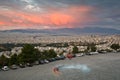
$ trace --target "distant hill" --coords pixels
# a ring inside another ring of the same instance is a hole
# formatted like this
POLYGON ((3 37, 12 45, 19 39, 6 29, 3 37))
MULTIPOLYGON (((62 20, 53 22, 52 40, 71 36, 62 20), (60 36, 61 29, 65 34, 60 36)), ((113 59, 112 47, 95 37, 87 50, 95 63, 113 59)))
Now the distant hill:
POLYGON ((55 29, 44 29, 40 30, 36 29, 20 29, 8 30, 0 31, 3 32, 7 32, 11 33, 15 32, 24 33, 38 33, 53 34, 120 34, 120 30, 109 28, 105 28, 91 27, 87 27, 85 28, 69 28, 55 29))
POLYGON ((62 32, 71 33, 80 34, 84 33, 82 34, 87 33, 90 34, 88 33, 95 34, 97 33, 100 34, 98 33, 103 34, 120 34, 120 30, 109 28, 105 28, 91 27, 88 27, 84 28, 69 28, 59 29, 55 31, 62 32))

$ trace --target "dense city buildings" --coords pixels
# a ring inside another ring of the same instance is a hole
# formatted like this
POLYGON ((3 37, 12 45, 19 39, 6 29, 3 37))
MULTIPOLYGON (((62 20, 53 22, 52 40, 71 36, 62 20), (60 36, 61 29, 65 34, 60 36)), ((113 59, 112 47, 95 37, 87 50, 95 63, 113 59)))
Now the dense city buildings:
MULTIPOLYGON (((86 50, 88 45, 93 44, 95 44, 96 49, 97 47, 97 51, 100 50, 113 50, 109 47, 113 44, 120 44, 120 35, 62 35, 58 36, 48 35, 32 34, 26 34, 12 33, 8 34, 2 33, 4 34, 0 35, 1 39, 0 40, 0 44, 16 44, 14 45, 21 44, 27 44, 25 43, 32 44, 38 44, 34 46, 34 47, 40 51, 48 50, 52 49, 56 52, 58 53, 56 54, 64 53, 68 53, 72 52, 74 46, 77 46, 78 50, 82 52, 86 50)), ((15 46, 11 48, 12 49, 8 51, 4 51, 0 52, 0 55, 5 54, 6 57, 10 57, 8 56, 15 54, 20 54, 21 52, 21 50, 23 46, 15 46)))

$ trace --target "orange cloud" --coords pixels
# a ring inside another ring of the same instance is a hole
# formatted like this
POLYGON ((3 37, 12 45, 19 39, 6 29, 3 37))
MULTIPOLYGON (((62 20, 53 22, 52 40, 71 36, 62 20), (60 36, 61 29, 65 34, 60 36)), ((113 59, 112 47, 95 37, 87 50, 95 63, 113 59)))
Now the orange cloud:
POLYGON ((50 16, 50 21, 54 24, 58 26, 63 25, 67 25, 73 22, 74 20, 73 16, 68 14, 58 13, 54 12, 56 13, 50 14, 49 18, 50 16))
MULTIPOLYGON (((80 26, 84 24, 87 24, 91 22, 95 22, 96 20, 96 18, 90 14, 94 9, 92 7, 86 6, 72 6, 72 7, 64 9, 65 10, 61 10, 55 11, 49 8, 48 12, 44 13, 32 13, 17 11, 1 11, 1 13, 0 14, 5 16, 9 18, 7 19, 6 17, 6 21, 4 24, 1 20, 0 25, 0 26, 4 25, 9 26, 16 26, 27 27, 42 26, 47 26, 48 29, 48 26, 56 26, 52 28, 59 27, 57 28, 61 27, 65 27, 63 26, 69 27, 80 26)), ((44 28, 46 27, 42 27, 44 28)))
POLYGON ((22 22, 23 24, 23 21, 18 19, 13 19, 12 22, 21 24, 22 22))
POLYGON ((0 21, 0 25, 4 25, 5 23, 0 21))
POLYGON ((12 13, 12 15, 16 15, 13 17, 15 17, 13 20, 12 18, 12 22, 15 24, 22 24, 20 25, 24 24, 24 25, 29 23, 29 27, 31 24, 31 26, 35 24, 39 25, 48 26, 57 26, 68 25, 68 24, 73 22, 74 20, 73 16, 68 14, 65 14, 61 12, 55 12, 44 14, 36 14, 24 13, 20 12, 22 13, 18 12, 20 13, 15 14, 17 13, 12 13), (17 17, 19 16, 20 18, 15 18, 17 17))

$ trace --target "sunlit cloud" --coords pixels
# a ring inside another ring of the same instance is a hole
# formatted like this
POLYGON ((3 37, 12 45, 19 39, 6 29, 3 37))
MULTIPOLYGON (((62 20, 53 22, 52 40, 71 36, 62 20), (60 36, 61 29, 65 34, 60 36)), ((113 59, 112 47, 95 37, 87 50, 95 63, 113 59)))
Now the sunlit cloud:
MULTIPOLYGON (((87 24, 87 22, 91 22, 95 21, 93 15, 92 17, 90 13, 93 9, 92 7, 84 6, 77 6, 68 8, 64 11, 65 10, 54 11, 53 9, 49 8, 48 9, 49 12, 43 13, 32 13, 17 11, 6 11, 6 10, 1 12, 0 14, 6 17, 7 17, 8 20, 9 18, 8 23, 6 19, 6 24, 4 25, 9 26, 26 26, 30 27, 37 26, 37 27, 42 26, 55 26, 50 28, 52 28, 59 27, 57 28, 63 27, 61 28, 66 27, 72 27, 76 26, 74 25, 79 26, 83 24, 87 24)), ((30 7, 31 9, 34 7, 30 7)), ((1 22, 0 26, 2 24, 1 22)))
POLYGON ((119 20, 118 18, 120 14, 119 7, 120 1, 115 0, 115 1, 110 0, 108 1, 102 2, 99 0, 93 1, 95 0, 88 0, 84 1, 80 0, 1 0, 0 3, 0 27, 4 29, 9 28, 7 29, 20 28, 28 28, 43 29, 48 28, 46 29, 57 28, 70 28, 79 27, 81 28, 87 26, 93 26, 93 27, 97 25, 104 27, 109 26, 115 28, 116 25, 119 26, 119 20), (115 16, 118 15, 117 17, 112 17, 110 16, 115 16), (115 3, 112 3, 113 2, 115 3))
POLYGON ((4 25, 5 23, 4 22, 0 22, 0 25, 4 25))

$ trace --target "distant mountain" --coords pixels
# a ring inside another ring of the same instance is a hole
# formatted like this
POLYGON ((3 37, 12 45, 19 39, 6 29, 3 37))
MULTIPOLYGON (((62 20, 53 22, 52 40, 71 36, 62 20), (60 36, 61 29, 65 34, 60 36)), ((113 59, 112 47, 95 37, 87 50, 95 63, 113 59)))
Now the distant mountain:
POLYGON ((98 34, 96 33, 101 34, 120 34, 120 30, 109 28, 105 28, 91 27, 88 27, 84 28, 69 28, 55 29, 44 29, 40 30, 36 29, 20 29, 8 30, 0 31, 3 32, 10 32, 10 33, 14 32, 27 33, 39 33, 52 34, 98 34))
POLYGON ((91 27, 88 27, 84 28, 66 28, 55 30, 59 32, 73 33, 77 34, 88 33, 95 34, 93 33, 97 34, 95 33, 106 34, 120 34, 120 30, 109 28, 105 28, 91 27))
POLYGON ((46 30, 42 30, 32 29, 15 29, 11 30, 5 30, 1 32, 14 32, 27 33, 46 33, 46 30))

